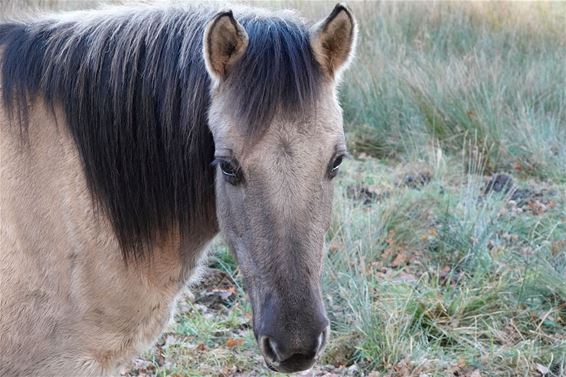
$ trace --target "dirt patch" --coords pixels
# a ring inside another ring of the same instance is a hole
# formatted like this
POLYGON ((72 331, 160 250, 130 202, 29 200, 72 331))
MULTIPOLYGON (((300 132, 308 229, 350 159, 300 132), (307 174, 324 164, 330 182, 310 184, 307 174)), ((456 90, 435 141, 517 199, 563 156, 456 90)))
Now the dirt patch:
POLYGON ((194 302, 206 306, 208 309, 217 311, 231 308, 237 297, 237 288, 235 283, 229 275, 224 272, 217 269, 208 268, 200 282, 190 289, 194 296, 194 302))
POLYGON ((488 180, 483 191, 483 196, 493 193, 500 193, 508 196, 509 208, 512 212, 517 213, 527 212, 536 215, 540 215, 556 206, 556 202, 554 198, 558 192, 554 190, 534 186, 520 187, 516 185, 512 176, 502 173, 496 173, 488 180))
POLYGON ((371 185, 365 185, 355 184, 347 187, 346 192, 346 197, 352 200, 360 202, 364 205, 369 205, 373 203, 379 202, 389 197, 391 192, 385 191, 380 190, 377 186, 371 185))
POLYGON ((507 193, 514 188, 513 178, 507 174, 497 173, 492 176, 487 183, 485 189, 484 187, 483 194, 486 195, 491 192, 501 193, 507 193))
POLYGON ((399 184, 399 186, 412 188, 417 189, 422 187, 430 183, 432 179, 432 174, 427 171, 420 171, 422 172, 410 173, 403 176, 399 184))

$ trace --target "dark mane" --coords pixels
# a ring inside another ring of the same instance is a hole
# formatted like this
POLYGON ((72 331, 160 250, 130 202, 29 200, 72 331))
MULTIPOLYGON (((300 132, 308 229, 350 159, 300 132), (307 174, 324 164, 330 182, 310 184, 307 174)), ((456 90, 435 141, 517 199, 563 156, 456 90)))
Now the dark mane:
MULTIPOLYGON (((214 144, 207 123, 210 81, 202 58, 202 43, 204 28, 216 11, 212 9, 139 7, 114 14, 94 11, 68 20, 46 19, 28 23, 0 23, 1 72, 3 105, 13 121, 19 122, 24 132, 27 128, 29 103, 40 96, 50 108, 60 106, 64 111, 66 123, 78 148, 89 188, 110 220, 126 257, 143 256, 160 237, 174 230, 185 232, 193 226, 215 220, 214 178, 213 160, 214 144)), ((227 80, 234 91, 234 111, 242 120, 250 136, 261 133, 269 124, 278 108, 299 113, 316 98, 320 74, 309 47, 307 27, 293 18, 256 16, 248 11, 237 17, 250 35, 249 49, 227 80)))

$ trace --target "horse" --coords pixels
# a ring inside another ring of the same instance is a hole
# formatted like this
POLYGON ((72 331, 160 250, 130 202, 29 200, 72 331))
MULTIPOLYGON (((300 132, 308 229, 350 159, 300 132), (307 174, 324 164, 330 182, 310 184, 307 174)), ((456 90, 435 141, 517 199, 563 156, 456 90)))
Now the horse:
POLYGON ((355 49, 356 23, 349 8, 339 3, 326 18, 312 25, 291 10, 270 11, 249 7, 220 8, 216 5, 162 5, 141 4, 36 16, 0 24, 0 351, 0 376, 108 376, 153 342, 170 320, 177 296, 201 265, 211 240, 220 232, 237 260, 252 307, 254 337, 269 369, 291 373, 313 367, 329 337, 329 322, 322 299, 321 280, 325 235, 331 220, 333 180, 347 151, 337 90, 355 49))

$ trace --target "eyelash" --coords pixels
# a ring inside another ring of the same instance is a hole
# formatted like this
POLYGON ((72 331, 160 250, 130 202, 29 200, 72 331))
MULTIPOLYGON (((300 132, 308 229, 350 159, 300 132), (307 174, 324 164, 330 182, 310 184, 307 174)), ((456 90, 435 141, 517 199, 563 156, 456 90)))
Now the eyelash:
POLYGON ((216 159, 213 164, 219 166, 225 181, 235 186, 243 181, 243 175, 241 169, 237 160, 233 159, 216 159))
POLYGON ((342 164, 343 160, 346 156, 344 154, 340 154, 340 155, 335 156, 331 161, 328 168, 328 174, 327 172, 329 179, 330 179, 334 178, 338 173, 340 165, 342 164))

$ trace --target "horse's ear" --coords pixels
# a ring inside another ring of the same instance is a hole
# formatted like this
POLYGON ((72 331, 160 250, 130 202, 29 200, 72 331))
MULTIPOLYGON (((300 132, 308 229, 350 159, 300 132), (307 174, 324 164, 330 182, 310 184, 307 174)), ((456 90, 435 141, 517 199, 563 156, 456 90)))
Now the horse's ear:
POLYGON ((329 16, 324 20, 314 25, 311 30, 310 42, 315 58, 322 67, 323 71, 329 78, 334 79, 339 75, 340 71, 346 67, 353 56, 355 47, 357 30, 355 21, 349 9, 343 4, 337 4, 329 16))
POLYGON ((245 52, 248 45, 248 38, 247 33, 234 17, 232 11, 224 11, 217 14, 208 25, 204 33, 203 50, 204 58, 207 70, 212 78, 220 81, 226 77, 231 67, 236 62, 240 59, 245 52))

